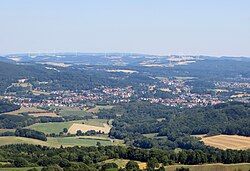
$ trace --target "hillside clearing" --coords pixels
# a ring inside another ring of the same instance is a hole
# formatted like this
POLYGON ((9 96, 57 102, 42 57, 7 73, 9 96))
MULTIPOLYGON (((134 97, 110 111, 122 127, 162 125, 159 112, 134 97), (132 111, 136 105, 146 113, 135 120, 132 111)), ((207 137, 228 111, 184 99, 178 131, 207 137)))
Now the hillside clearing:
POLYGON ((206 145, 211 146, 222 149, 235 149, 240 150, 249 149, 250 147, 250 137, 241 136, 235 135, 215 135, 217 136, 206 137, 202 137, 201 142, 202 140, 205 144, 206 145))

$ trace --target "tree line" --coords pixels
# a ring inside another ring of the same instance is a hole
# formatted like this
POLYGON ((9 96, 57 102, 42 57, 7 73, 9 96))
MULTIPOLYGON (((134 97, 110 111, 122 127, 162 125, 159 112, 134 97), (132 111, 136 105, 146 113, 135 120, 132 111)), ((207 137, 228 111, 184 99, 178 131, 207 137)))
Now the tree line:
MULTIPOLYGON (((114 163, 108 164, 104 161, 111 159, 125 159, 133 161, 147 162, 147 170, 156 170, 155 168, 161 169, 160 166, 170 165, 175 163, 184 164, 192 164, 215 163, 246 163, 250 162, 250 150, 225 150, 225 151, 212 148, 209 148, 203 151, 201 150, 182 150, 179 152, 172 150, 150 149, 150 150, 134 148, 133 147, 113 146, 83 147, 53 148, 23 144, 19 144, 15 145, 9 145, 0 147, 0 161, 10 162, 9 167, 20 167, 37 166, 48 167, 56 165, 59 166, 65 170, 89 170, 93 171, 102 170, 107 170, 107 168, 118 168, 114 163)), ((129 167, 136 168, 135 171, 139 170, 135 163, 131 163, 122 171, 130 171, 129 167)))

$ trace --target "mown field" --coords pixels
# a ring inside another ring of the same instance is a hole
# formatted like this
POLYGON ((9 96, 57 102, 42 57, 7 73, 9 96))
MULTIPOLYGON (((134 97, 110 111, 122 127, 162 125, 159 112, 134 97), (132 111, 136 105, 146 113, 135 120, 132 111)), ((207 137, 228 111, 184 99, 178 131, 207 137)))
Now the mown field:
POLYGON ((41 123, 34 124, 32 125, 27 127, 27 128, 43 132, 46 134, 49 134, 54 133, 58 134, 58 133, 63 131, 63 128, 67 128, 68 129, 75 123, 83 123, 87 125, 98 126, 103 126, 104 123, 107 123, 107 120, 103 119, 90 119, 86 120, 80 120, 65 122, 59 122, 41 123))
POLYGON ((215 164, 211 164, 195 165, 171 165, 166 167, 166 171, 175 171, 177 167, 178 168, 184 167, 185 168, 189 168, 190 171, 249 171, 250 167, 250 163, 231 164, 226 164, 216 163, 215 164))
POLYGON ((103 137, 91 136, 71 137, 48 137, 48 139, 47 141, 43 141, 35 139, 22 137, 6 136, 4 137, 0 137, 0 146, 11 144, 29 144, 46 146, 53 147, 60 147, 61 145, 65 147, 80 146, 96 146, 97 142, 99 142, 104 146, 111 145, 115 144, 110 139, 103 137))
POLYGON ((206 145, 211 146, 222 149, 235 149, 240 150, 249 149, 250 147, 250 137, 241 136, 235 135, 215 135, 217 136, 203 137, 201 138, 201 142, 202 140, 206 145))

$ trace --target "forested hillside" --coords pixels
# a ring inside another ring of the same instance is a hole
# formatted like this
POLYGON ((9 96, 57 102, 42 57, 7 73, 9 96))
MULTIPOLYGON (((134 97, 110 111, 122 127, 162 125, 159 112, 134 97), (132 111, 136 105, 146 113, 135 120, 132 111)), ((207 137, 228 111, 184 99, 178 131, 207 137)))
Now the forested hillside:
POLYGON ((3 113, 12 111, 16 110, 20 108, 20 106, 14 104, 1 100, 0 101, 0 114, 3 113))
POLYGON ((250 136, 250 125, 249 127, 250 119, 250 108, 249 104, 239 103, 228 103, 211 106, 204 108, 198 107, 190 109, 186 108, 185 109, 168 107, 156 104, 150 104, 143 102, 124 104, 116 108, 109 110, 104 110, 100 112, 100 115, 105 114, 114 118, 113 127, 109 135, 120 139, 124 139, 130 142, 132 141, 133 145, 146 148, 152 148, 154 145, 159 146, 173 148, 179 147, 184 148, 200 148, 202 145, 189 135, 200 134, 205 134, 209 135, 220 134, 234 134, 250 136), (157 138, 152 139, 142 136, 142 134, 148 134, 151 133, 157 133, 157 136, 162 138, 157 138), (115 116, 115 112, 121 114, 120 117, 115 116))

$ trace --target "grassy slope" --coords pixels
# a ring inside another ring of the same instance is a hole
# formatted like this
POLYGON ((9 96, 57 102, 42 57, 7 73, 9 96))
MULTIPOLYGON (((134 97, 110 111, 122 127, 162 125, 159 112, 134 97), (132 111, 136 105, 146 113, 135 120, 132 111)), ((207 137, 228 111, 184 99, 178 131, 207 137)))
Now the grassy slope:
POLYGON ((108 145, 112 145, 113 143, 108 139, 100 137, 88 137, 84 136, 80 138, 78 137, 59 137, 55 138, 49 137, 47 141, 42 141, 35 139, 30 138, 18 137, 8 136, 10 137, 0 137, 0 146, 10 144, 15 144, 20 143, 18 144, 25 143, 30 144, 47 146, 54 147, 60 147, 61 145, 66 147, 77 146, 95 146, 97 142, 99 142, 103 145, 105 146, 108 145))
POLYGON ((9 132, 15 132, 15 129, 0 129, 0 133, 9 132))

